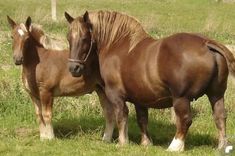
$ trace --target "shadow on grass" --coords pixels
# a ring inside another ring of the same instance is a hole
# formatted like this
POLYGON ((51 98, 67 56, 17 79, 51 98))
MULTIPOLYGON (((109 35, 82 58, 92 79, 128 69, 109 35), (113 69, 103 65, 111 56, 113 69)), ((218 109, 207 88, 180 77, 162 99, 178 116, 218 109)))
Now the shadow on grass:
MULTIPOLYGON (((58 121, 54 124, 55 134, 57 138, 65 139, 69 139, 73 137, 75 137, 80 134, 84 134, 97 133, 97 130, 102 132, 103 133, 105 123, 103 118, 100 116, 94 117, 86 116, 82 116, 78 118, 69 119, 65 119, 58 121)), ((152 139, 154 145, 161 146, 167 148, 174 136, 176 130, 175 125, 172 124, 166 121, 164 122, 161 120, 156 120, 150 119, 149 122, 149 132, 152 139)), ((186 147, 187 149, 191 149, 195 146, 201 146, 206 145, 215 147, 217 143, 217 141, 215 138, 208 134, 199 133, 195 133, 192 131, 187 135, 186 142, 186 147)), ((129 137, 130 141, 136 144, 140 144, 140 130, 136 122, 136 118, 130 115, 129 120, 129 137)), ((113 138, 115 140, 117 140, 118 136, 118 132, 116 128, 115 127, 113 138)), ((100 136, 101 140, 102 136, 100 136)))

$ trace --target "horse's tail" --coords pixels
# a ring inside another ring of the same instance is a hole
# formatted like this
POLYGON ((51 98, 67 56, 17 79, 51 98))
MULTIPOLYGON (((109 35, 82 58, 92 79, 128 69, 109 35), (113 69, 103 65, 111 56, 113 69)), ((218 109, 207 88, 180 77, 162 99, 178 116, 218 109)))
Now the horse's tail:
POLYGON ((215 51, 221 54, 226 60, 230 74, 234 77, 235 77, 235 59, 232 53, 228 48, 221 44, 212 40, 208 40, 206 43, 207 46, 210 50, 215 51))

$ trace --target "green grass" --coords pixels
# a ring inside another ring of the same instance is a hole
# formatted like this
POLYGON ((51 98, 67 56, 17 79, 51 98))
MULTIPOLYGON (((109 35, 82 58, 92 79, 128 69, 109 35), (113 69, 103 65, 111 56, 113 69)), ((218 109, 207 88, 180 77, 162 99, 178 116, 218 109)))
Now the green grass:
MULTIPOLYGON (((53 23, 50 19, 50 0, 44 0, 39 1, 31 0, 24 1, 22 0, 8 1, 0 0, 0 110, 0 155, 110 155, 174 155, 165 151, 165 150, 170 143, 175 133, 175 127, 169 122, 170 114, 169 110, 150 110, 149 125, 149 130, 155 146, 143 147, 139 145, 140 139, 140 133, 136 121, 133 105, 128 104, 130 109, 129 124, 129 130, 130 144, 123 147, 117 146, 117 130, 115 130, 113 143, 110 144, 101 142, 101 138, 104 127, 104 121, 99 103, 96 95, 94 94, 76 98, 58 98, 55 100, 53 122, 55 129, 57 140, 40 142, 39 137, 38 126, 35 119, 33 106, 27 94, 23 89, 21 81, 21 67, 14 66, 12 59, 10 32, 6 18, 6 15, 10 15, 15 20, 21 22, 25 21, 26 17, 30 15, 35 23, 41 24, 47 33, 65 41, 66 41, 67 25, 65 18, 62 16, 65 10, 75 16, 80 15, 86 10, 100 10, 100 9, 121 11, 137 18, 145 28, 153 37, 158 38, 178 32, 199 32, 219 41, 226 44, 235 44, 235 4, 219 4, 212 0, 123 0, 119 1, 115 0, 92 0, 88 1, 74 0, 58 0, 58 21, 53 23)), ((192 126, 190 128, 186 142, 186 152, 174 154, 176 155, 219 155, 219 151, 216 150, 217 142, 217 130, 212 118, 210 105, 206 97, 202 97, 197 101, 192 103, 194 117, 192 126)), ((227 126, 227 133, 232 144, 235 145, 235 95, 235 86, 230 82, 226 94, 226 108, 228 113, 227 126)))

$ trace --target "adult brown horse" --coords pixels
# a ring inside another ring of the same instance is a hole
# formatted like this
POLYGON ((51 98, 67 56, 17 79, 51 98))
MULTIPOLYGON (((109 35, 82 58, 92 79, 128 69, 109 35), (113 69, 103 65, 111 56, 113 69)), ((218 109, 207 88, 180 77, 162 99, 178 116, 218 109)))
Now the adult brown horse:
POLYGON ((114 124, 112 108, 111 107, 102 88, 100 76, 97 69, 92 69, 93 67, 98 68, 98 62, 91 62, 91 69, 85 72, 81 77, 77 78, 73 77, 68 70, 67 62, 69 53, 68 50, 54 50, 45 48, 46 44, 44 41, 45 35, 42 29, 35 25, 31 25, 31 19, 29 16, 25 24, 16 24, 16 22, 9 17, 7 17, 10 25, 12 29, 13 47, 14 54, 13 57, 16 65, 23 65, 22 79, 25 89, 29 94, 35 106, 36 114, 39 123, 40 135, 40 139, 50 139, 54 138, 53 128, 51 123, 52 115, 53 98, 60 96, 79 96, 96 91, 99 97, 106 121, 106 126, 103 138, 106 141, 111 141, 114 124))
POLYGON ((192 122, 192 117, 190 107, 190 102, 205 94, 207 95, 212 107, 214 119, 219 132, 219 141, 218 148, 222 148, 227 144, 226 137, 226 118, 224 106, 224 95, 227 85, 227 79, 229 71, 235 75, 235 60, 231 52, 224 46, 207 38, 198 35, 186 33, 179 33, 162 39, 156 40, 149 36, 135 19, 126 15, 117 12, 102 11, 86 13, 82 17, 72 18, 67 12, 65 16, 70 25, 68 36, 71 52, 69 61, 70 71, 74 76, 78 76, 85 72, 88 67, 89 70, 89 60, 98 54, 97 60, 99 61, 100 71, 101 76, 105 84, 105 91, 107 96, 114 107, 116 120, 119 130, 119 141, 122 145, 128 141, 127 130, 127 125, 128 109, 124 101, 129 101, 134 103, 146 110, 146 107, 161 108, 165 108, 173 106, 176 113, 176 134, 168 149, 170 151, 180 151, 184 150, 184 143, 187 131, 192 122))

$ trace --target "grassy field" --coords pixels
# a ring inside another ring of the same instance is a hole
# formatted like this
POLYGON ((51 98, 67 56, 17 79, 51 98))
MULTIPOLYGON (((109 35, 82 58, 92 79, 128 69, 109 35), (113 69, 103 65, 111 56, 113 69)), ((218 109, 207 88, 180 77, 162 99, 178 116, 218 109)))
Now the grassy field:
MULTIPOLYGON (((199 32, 219 41, 226 44, 235 44, 235 4, 228 4, 216 3, 215 0, 113 0, 58 0, 58 22, 52 22, 50 15, 50 0, 44 0, 39 1, 33 0, 15 0, 11 1, 0 0, 0 155, 90 155, 132 155, 136 156, 151 155, 172 155, 174 154, 164 151, 170 143, 175 133, 175 126, 170 123, 170 112, 168 109, 164 110, 150 110, 149 125, 150 132, 154 145, 146 147, 138 145, 140 141, 140 133, 136 121, 135 113, 132 104, 128 104, 130 109, 129 124, 129 130, 130 144, 123 147, 117 146, 117 132, 115 129, 114 142, 110 144, 101 142, 101 138, 104 127, 104 121, 98 99, 95 94, 72 98, 59 98, 55 100, 53 122, 55 129, 57 140, 40 142, 39 137, 38 126, 35 119, 33 106, 27 94, 23 89, 21 81, 21 68, 14 66, 12 59, 12 55, 10 31, 5 15, 9 15, 18 22, 24 22, 29 14, 32 18, 33 22, 41 24, 46 32, 52 36, 66 42, 67 23, 63 15, 64 10, 75 16, 82 14, 86 10, 114 10, 124 12, 135 17, 142 23, 144 27, 153 37, 158 38, 178 32, 199 32)), ((186 142, 186 151, 175 155, 221 155, 220 151, 216 151, 217 141, 217 130, 213 121, 210 106, 206 97, 203 97, 192 103, 194 118, 186 142)), ((227 120, 227 132, 230 142, 235 146, 235 85, 229 82, 225 100, 228 117, 227 120)))

